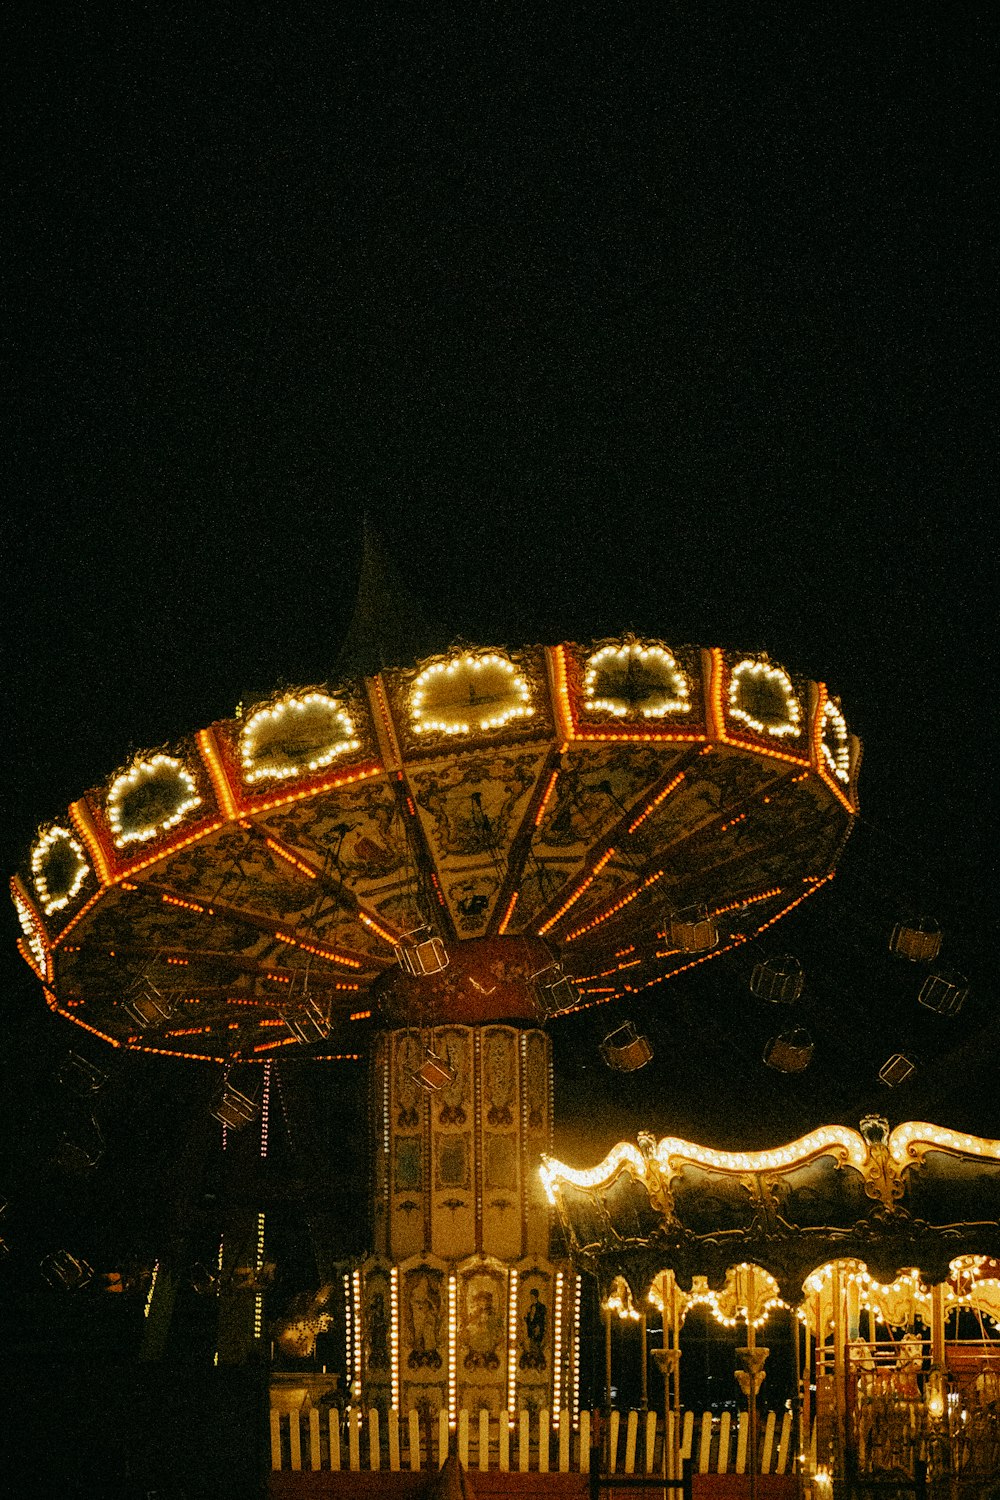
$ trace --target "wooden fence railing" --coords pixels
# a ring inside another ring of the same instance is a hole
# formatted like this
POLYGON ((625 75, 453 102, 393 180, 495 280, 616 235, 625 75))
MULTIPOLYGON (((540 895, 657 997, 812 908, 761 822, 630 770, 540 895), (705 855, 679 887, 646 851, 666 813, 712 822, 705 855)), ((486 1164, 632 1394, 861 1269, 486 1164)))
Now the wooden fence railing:
MULTIPOLYGON (((555 1424, 549 1412, 492 1415, 487 1411, 459 1413, 455 1432, 451 1433, 446 1410, 428 1422, 417 1410, 388 1412, 310 1408, 302 1411, 272 1408, 270 1415, 271 1461, 273 1470, 396 1471, 440 1468, 453 1445, 463 1466, 481 1471, 589 1473, 593 1414, 582 1411, 575 1431, 567 1413, 555 1424)), ((680 1457, 691 1459, 696 1473, 746 1473, 749 1466, 749 1423, 747 1413, 699 1414, 689 1411, 681 1416, 680 1457)), ((608 1474, 662 1473, 664 1425, 662 1413, 612 1411, 608 1431, 608 1474)), ((760 1422, 757 1472, 783 1474, 793 1469, 791 1413, 770 1413, 760 1422)))

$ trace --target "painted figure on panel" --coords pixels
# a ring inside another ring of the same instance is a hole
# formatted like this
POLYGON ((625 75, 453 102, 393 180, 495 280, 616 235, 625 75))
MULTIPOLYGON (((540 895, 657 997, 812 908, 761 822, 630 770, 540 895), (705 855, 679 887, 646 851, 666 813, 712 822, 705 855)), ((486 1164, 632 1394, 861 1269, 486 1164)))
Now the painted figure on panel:
POLYGON ((390 1364, 389 1355, 389 1324, 385 1304, 385 1293, 377 1289, 371 1296, 367 1309, 367 1366, 370 1371, 387 1370, 390 1364))
POLYGON ((411 1350, 407 1360, 409 1368, 414 1369, 426 1366, 432 1369, 440 1368, 442 1361, 438 1346, 441 1309, 440 1289, 434 1280, 425 1274, 419 1274, 413 1281, 408 1300, 411 1330, 411 1350))
POLYGON ((497 1310, 494 1291, 486 1286, 473 1284, 469 1290, 469 1312, 465 1330, 466 1355, 463 1362, 466 1369, 476 1369, 497 1370, 500 1360, 497 1350, 504 1337, 504 1320, 497 1310))
POLYGON ((532 1369, 543 1370, 547 1367, 544 1348, 547 1325, 547 1305, 541 1301, 538 1288, 532 1287, 529 1293, 529 1303, 525 1316, 525 1338, 519 1363, 522 1370, 532 1369))

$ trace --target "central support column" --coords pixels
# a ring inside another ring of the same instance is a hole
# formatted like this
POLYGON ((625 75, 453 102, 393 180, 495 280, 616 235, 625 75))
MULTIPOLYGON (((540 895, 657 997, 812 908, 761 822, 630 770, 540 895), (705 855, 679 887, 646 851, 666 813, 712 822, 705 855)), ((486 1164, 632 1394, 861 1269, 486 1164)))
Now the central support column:
POLYGON ((377 999, 385 1027, 374 1048, 370 1097, 373 1156, 371 1215, 374 1254, 363 1266, 355 1316, 361 1321, 359 1376, 368 1403, 447 1412, 541 1410, 576 1415, 578 1281, 570 1267, 549 1260, 551 1213, 537 1167, 552 1143, 552 1070, 550 1037, 540 1026, 531 977, 552 960, 538 940, 498 938, 449 945, 447 967, 430 975, 392 974, 377 999))

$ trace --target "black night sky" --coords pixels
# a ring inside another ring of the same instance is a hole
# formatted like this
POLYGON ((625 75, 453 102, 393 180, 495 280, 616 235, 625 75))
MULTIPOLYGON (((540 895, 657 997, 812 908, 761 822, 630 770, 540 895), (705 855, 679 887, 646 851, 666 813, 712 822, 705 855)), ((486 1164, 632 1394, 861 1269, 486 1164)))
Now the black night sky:
MULTIPOLYGON (((728 1145, 772 1143, 869 1109, 997 1134, 995 666, 996 14, 987 6, 797 12, 764 24, 738 7, 668 5, 592 15, 471 4, 433 22, 380 5, 280 16, 214 6, 190 24, 172 10, 28 15, 7 23, 3 96, 9 159, 3 546, 7 606, 4 869, 18 869, 37 829, 129 757, 225 715, 248 693, 329 680, 351 615, 366 512, 391 562, 445 637, 492 645, 591 638, 629 628, 668 640, 756 649, 830 685, 865 744, 861 816, 836 883, 781 930, 776 946, 803 954, 817 1055, 802 1079, 779 1078, 759 1062, 771 1019, 746 990, 747 966, 725 960, 647 996, 637 1014, 658 1047, 654 1065, 628 1087, 602 1073, 595 1048, 613 1015, 557 1024, 557 1148, 588 1160, 640 1125, 728 1145), (942 920, 948 961, 970 976, 971 1000, 951 1023, 917 1010, 914 981, 885 951, 893 921, 914 906, 942 920), (901 1048, 920 1058, 914 1081, 894 1095, 875 1081, 880 1063, 901 1048)), ((15 953, 16 921, 7 908, 2 1058, 7 1265, 28 1276, 30 1255, 73 1234, 97 1262, 155 1252, 184 1114, 204 1106, 187 1074, 130 1064, 104 1108, 106 1155, 93 1179, 67 1186, 41 1163, 57 1100, 51 1072, 71 1045, 15 953)), ((338 1154, 362 1138, 344 1117, 338 1154)))

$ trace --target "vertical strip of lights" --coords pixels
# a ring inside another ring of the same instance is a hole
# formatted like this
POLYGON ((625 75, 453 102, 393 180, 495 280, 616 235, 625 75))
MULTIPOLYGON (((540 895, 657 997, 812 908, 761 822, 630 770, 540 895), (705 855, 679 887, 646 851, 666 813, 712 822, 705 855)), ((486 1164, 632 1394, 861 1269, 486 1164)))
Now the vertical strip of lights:
MULTIPOLYGON (((354 1270, 352 1277, 354 1355, 353 1359, 354 1379, 357 1388, 356 1393, 358 1400, 362 1400, 361 1382, 362 1376, 362 1312, 361 1275, 359 1270, 354 1270)), ((352 1400, 355 1393, 352 1388, 352 1400)))
POLYGON ((574 1429, 578 1429, 580 1410, 580 1327, 582 1279, 580 1275, 575 1275, 574 1310, 573 1317, 571 1362, 573 1389, 572 1394, 572 1418, 574 1429))
POLYGON ((266 1061, 264 1071, 264 1083, 262 1096, 261 1113, 260 1157, 266 1160, 268 1152, 269 1130, 269 1108, 271 1081, 272 1061, 266 1061))
POLYGON ((512 1420, 516 1402, 516 1390, 518 1347, 518 1292, 519 1274, 516 1269, 511 1269, 509 1276, 508 1330, 507 1408, 512 1420))
POLYGON ((154 1264, 148 1289, 145 1301, 143 1314, 145 1319, 149 1317, 158 1276, 160 1262, 157 1260, 154 1264))
MULTIPOLYGON (((223 1268, 224 1258, 224 1235, 220 1234, 219 1246, 217 1256, 217 1269, 220 1280, 223 1268)), ((216 1347, 213 1357, 213 1366, 217 1367, 219 1363, 219 1352, 216 1347)))
MULTIPOLYGON (((257 1217, 256 1267, 258 1287, 264 1263, 265 1212, 260 1211, 257 1217)), ((254 1309, 254 1339, 259 1341, 262 1335, 263 1311, 263 1293, 258 1289, 255 1294, 254 1309)))
POLYGON ((391 1361, 391 1405, 397 1412, 400 1408, 399 1329, 399 1294, 398 1269, 394 1266, 390 1273, 391 1361))
POLYGON ((473 1128, 475 1184, 475 1244, 478 1254, 483 1252, 483 1207, 484 1195, 483 1188, 485 1149, 482 1102, 482 1043, 481 1028, 475 1027, 473 1034, 473 1082, 474 1124, 473 1128))
POLYGON ((448 1277, 448 1419, 450 1428, 454 1430, 457 1420, 457 1276, 452 1272, 448 1277))
POLYGON ((352 1386, 354 1374, 352 1358, 353 1350, 352 1310, 350 1277, 348 1273, 343 1274, 344 1299, 345 1335, 345 1366, 346 1400, 350 1403, 352 1386))
POLYGON ((553 1417, 554 1425, 558 1430, 561 1420, 561 1410, 563 1398, 562 1389, 563 1304, 564 1286, 564 1272, 558 1271, 556 1275, 554 1325, 553 1370, 553 1417))

